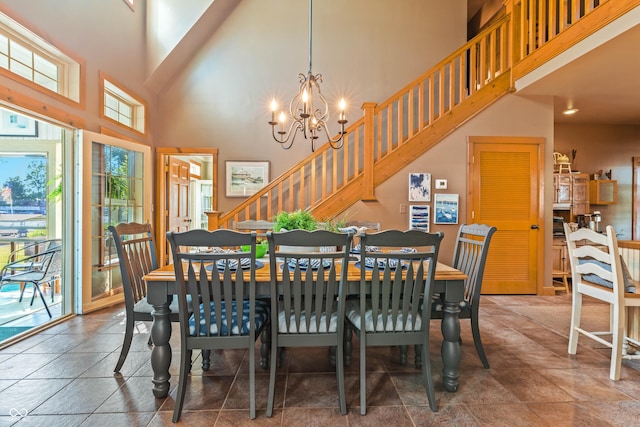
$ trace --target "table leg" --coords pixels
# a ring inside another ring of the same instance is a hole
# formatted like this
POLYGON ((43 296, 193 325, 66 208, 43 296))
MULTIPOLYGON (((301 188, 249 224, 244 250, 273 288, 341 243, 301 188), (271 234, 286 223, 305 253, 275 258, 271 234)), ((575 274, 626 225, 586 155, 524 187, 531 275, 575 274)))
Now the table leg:
POLYGON ((164 304, 158 305, 153 305, 152 315, 153 319, 151 330, 151 336, 154 346, 151 353, 151 364, 153 372, 153 393, 156 398, 165 398, 168 394, 170 384, 169 383, 170 376, 169 371, 172 356, 171 349, 169 342, 171 335, 171 326, 169 305, 170 301, 168 299, 164 304))
POLYGON ((459 366, 461 358, 460 340, 459 303, 454 301, 446 301, 443 310, 444 312, 441 327, 443 338, 441 353, 443 364, 443 384, 446 391, 451 392, 456 392, 459 385, 459 366))

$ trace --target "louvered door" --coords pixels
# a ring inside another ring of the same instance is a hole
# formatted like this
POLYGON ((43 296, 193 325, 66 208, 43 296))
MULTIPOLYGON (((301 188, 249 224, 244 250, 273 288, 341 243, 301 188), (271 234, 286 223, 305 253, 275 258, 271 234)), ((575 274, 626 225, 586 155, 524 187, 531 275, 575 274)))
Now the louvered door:
POLYGON ((543 265, 539 249, 542 245, 543 227, 541 204, 542 172, 540 156, 544 140, 540 138, 481 137, 483 138, 470 138, 470 155, 472 156, 469 191, 469 216, 472 222, 488 224, 497 227, 488 256, 482 288, 482 294, 535 294, 542 288, 538 286, 543 265))

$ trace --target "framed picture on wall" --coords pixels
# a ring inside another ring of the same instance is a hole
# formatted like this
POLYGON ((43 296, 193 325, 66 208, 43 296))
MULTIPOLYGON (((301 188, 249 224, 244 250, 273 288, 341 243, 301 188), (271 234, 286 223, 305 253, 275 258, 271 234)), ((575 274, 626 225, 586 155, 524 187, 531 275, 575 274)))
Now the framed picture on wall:
POLYGON ((459 194, 434 194, 434 224, 458 224, 459 206, 459 194))
POLYGON ((431 202, 431 173, 409 173, 409 201, 424 202, 431 202))
POLYGON ((409 228, 429 232, 430 212, 430 205, 410 205, 410 219, 409 228))
POLYGON ((247 197, 254 194, 269 182, 269 169, 270 163, 267 161, 226 161, 226 197, 247 197))

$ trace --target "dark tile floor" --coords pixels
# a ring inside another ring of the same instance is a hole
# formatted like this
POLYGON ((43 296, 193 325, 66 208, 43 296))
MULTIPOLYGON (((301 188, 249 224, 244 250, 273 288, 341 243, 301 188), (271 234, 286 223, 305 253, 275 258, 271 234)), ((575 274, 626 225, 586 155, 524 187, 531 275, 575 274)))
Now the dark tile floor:
MULTIPOLYGON (((566 354, 571 297, 559 295, 554 297, 512 296, 486 296, 482 298, 481 327, 491 369, 484 370, 474 350, 468 322, 462 321, 463 350, 459 392, 447 393, 442 388, 439 357, 440 339, 439 324, 432 322, 432 359, 439 410, 436 414, 429 409, 418 371, 411 366, 399 366, 395 348, 372 349, 368 356, 368 412, 366 416, 359 415, 358 356, 355 352, 352 365, 347 368, 346 383, 349 411, 346 417, 338 413, 334 371, 328 365, 327 349, 290 349, 278 377, 277 409, 272 419, 265 416, 268 374, 258 368, 258 419, 248 420, 247 368, 243 351, 214 352, 211 370, 204 375, 197 360, 192 373, 180 425, 212 426, 263 425, 286 426, 334 425, 355 426, 433 426, 490 426, 637 425, 640 415, 640 364, 624 360, 621 381, 615 382, 608 380, 608 350, 597 348, 583 337, 576 357, 566 354)), ((148 325, 140 324, 131 351, 120 376, 113 373, 124 331, 122 307, 117 307, 72 319, 0 351, 0 425, 35 426, 170 426, 178 373, 173 363, 170 396, 164 400, 156 400, 151 393, 150 349, 146 346, 148 325)), ((592 303, 586 323, 603 324, 607 319, 606 307, 592 303)), ((174 361, 178 360, 179 337, 173 335, 174 361)))

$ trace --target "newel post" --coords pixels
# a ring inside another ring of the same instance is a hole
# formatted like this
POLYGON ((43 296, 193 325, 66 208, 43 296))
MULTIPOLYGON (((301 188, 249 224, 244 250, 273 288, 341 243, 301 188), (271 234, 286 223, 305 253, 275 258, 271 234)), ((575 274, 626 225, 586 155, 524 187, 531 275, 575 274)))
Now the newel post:
POLYGON ((363 183, 361 200, 366 201, 375 201, 374 165, 375 161, 374 156, 374 122, 375 124, 374 113, 377 104, 372 102, 365 102, 362 106, 364 113, 364 153, 363 157, 364 161, 363 168, 363 183))
POLYGON ((205 213, 207 216, 208 220, 207 224, 208 226, 208 230, 211 231, 218 229, 220 224, 220 218, 223 212, 219 211, 206 211, 205 213))

